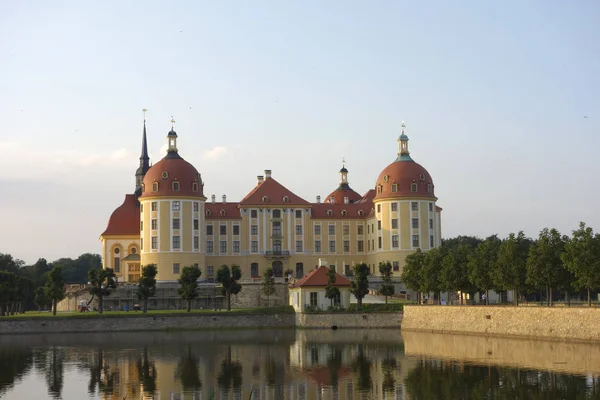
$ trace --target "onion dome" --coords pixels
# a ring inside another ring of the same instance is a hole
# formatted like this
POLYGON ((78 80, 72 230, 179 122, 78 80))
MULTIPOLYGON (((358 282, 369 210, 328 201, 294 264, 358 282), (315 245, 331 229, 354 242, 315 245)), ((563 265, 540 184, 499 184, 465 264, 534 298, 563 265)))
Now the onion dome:
POLYGON ((167 136, 168 142, 168 148, 167 155, 149 169, 144 177, 142 187, 142 198, 161 196, 180 196, 203 197, 203 184, 201 176, 193 165, 183 159, 178 153, 176 144, 177 136, 175 131, 171 129, 167 136))
POLYGON ((324 203, 334 204, 338 204, 353 203, 358 201, 363 197, 356 192, 349 186, 348 179, 348 171, 345 167, 345 163, 343 161, 343 165, 339 172, 340 174, 340 182, 338 188, 329 194, 325 199, 324 203))
POLYGON ((427 197, 435 199, 433 181, 431 176, 426 169, 411 158, 408 148, 409 137, 404 133, 405 125, 403 121, 401 135, 398 139, 399 146, 399 150, 397 159, 383 170, 377 179, 375 200, 393 198, 416 197, 422 198, 427 197))

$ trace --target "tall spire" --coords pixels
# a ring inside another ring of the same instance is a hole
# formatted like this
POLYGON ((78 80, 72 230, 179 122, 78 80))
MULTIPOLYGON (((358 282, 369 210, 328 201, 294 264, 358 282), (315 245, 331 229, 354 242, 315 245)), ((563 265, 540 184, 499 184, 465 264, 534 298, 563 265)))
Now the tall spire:
POLYGON ((136 195, 140 195, 142 191, 142 182, 144 177, 146 173, 150 167, 147 145, 146 122, 146 115, 147 109, 143 109, 144 116, 143 127, 142 147, 141 152, 139 166, 136 172, 136 187, 135 191, 136 195))
POLYGON ((413 161, 411 157, 410 158, 410 153, 408 149, 408 145, 409 137, 405 134, 405 130, 406 124, 402 120, 401 130, 401 134, 398 139, 399 150, 397 159, 394 161, 413 161))

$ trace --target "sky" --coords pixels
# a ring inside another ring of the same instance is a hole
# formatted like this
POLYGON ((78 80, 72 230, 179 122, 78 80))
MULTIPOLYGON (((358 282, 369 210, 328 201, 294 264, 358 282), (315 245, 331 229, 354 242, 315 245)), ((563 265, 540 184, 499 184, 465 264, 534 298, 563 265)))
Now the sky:
POLYGON ((600 231, 598 200, 600 193, 600 3, 596 1, 520 0, 488 1, 266 1, 228 1, 56 1, 0 2, 0 251, 31 263, 42 257, 50 261, 87 252, 100 253, 100 236, 112 212, 134 188, 141 143, 143 108, 147 109, 148 144, 153 163, 163 157, 172 115, 176 121, 179 153, 202 173, 206 197, 227 195, 228 201, 238 201, 256 185, 256 176, 271 168, 275 179, 310 202, 337 188, 342 158, 346 160, 351 187, 361 194, 374 187, 379 173, 395 159, 401 123, 405 121, 411 154, 433 177, 438 204, 442 209, 442 236, 506 234, 521 230, 533 237, 544 227, 555 227, 567 235, 583 221, 600 231))

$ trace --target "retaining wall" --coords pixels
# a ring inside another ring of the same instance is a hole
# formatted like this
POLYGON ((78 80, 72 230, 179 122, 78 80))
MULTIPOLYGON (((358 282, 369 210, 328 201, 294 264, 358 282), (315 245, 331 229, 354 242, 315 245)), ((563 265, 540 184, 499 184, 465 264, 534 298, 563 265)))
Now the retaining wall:
POLYGON ((295 315, 290 313, 263 315, 258 314, 248 315, 233 313, 229 315, 219 313, 203 315, 195 314, 185 315, 171 315, 163 316, 157 315, 105 316, 62 318, 51 317, 45 318, 40 317, 28 318, 13 318, 0 321, 0 334, 53 333, 110 332, 133 331, 155 331, 171 329, 234 329, 243 328, 247 329, 266 328, 287 328, 295 326, 295 315))
POLYGON ((600 341, 600 308, 568 307, 542 307, 478 306, 418 306, 405 306, 402 326, 402 330, 413 331, 444 332, 453 333, 536 338, 567 340, 594 341, 600 341))
POLYGON ((335 326, 338 328, 392 328, 399 329, 402 321, 402 313, 392 313, 387 313, 300 313, 296 313, 296 327, 301 328, 312 328, 329 329, 335 326))

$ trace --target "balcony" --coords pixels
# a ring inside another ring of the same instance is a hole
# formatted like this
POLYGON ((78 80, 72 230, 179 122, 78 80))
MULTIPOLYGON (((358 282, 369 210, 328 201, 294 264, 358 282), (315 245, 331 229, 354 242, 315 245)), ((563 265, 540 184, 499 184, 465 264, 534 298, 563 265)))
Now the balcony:
POLYGON ((267 250, 264 255, 268 258, 285 258, 290 257, 290 251, 286 250, 267 250))

